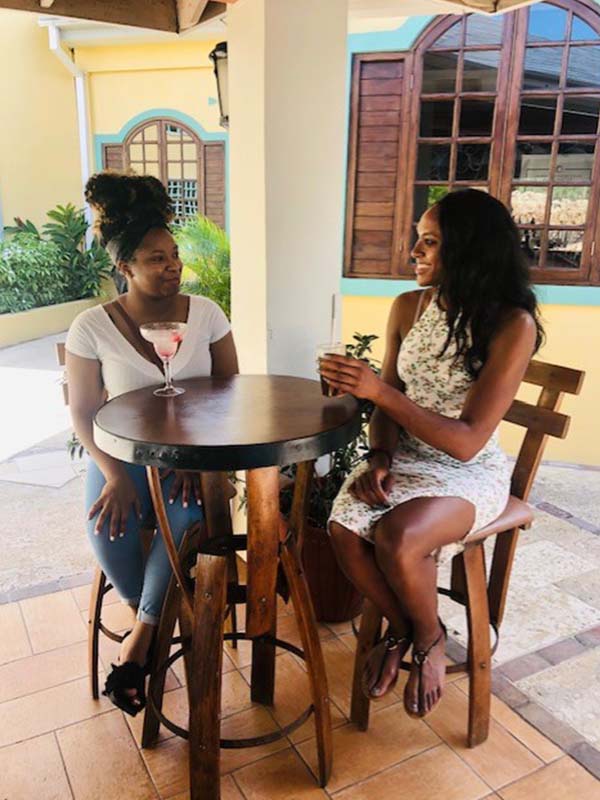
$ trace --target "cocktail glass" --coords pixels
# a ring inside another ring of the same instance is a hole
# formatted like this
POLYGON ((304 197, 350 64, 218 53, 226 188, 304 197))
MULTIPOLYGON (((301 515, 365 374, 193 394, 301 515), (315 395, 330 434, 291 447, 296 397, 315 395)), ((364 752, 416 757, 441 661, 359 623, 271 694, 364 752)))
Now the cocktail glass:
POLYGON ((155 390, 154 395, 165 397, 171 397, 184 393, 185 389, 174 386, 172 382, 171 363, 184 336, 187 326, 184 322, 156 322, 140 325, 140 333, 145 339, 153 344, 155 351, 164 364, 165 386, 155 390))

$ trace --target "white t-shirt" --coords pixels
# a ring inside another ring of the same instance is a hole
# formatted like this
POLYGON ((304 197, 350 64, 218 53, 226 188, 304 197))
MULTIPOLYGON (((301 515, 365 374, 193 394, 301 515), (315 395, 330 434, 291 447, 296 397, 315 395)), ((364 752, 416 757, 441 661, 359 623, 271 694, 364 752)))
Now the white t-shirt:
MULTIPOLYGON (((157 385, 165 380, 159 367, 142 356, 122 334, 107 314, 101 304, 81 312, 69 327, 65 348, 73 355, 100 361, 103 383, 110 399, 126 392, 152 385, 157 385)), ((189 310, 186 333, 178 351, 171 362, 173 379, 183 379, 210 375, 212 364, 209 346, 223 338, 231 329, 228 319, 219 306, 207 298, 200 296, 190 296, 189 310)))

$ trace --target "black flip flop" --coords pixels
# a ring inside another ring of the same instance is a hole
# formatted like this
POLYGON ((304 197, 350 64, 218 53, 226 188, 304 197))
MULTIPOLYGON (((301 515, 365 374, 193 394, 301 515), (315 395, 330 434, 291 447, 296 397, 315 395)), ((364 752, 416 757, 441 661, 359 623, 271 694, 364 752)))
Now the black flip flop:
POLYGON ((107 677, 103 693, 118 708, 133 717, 146 707, 145 680, 147 669, 134 662, 126 662, 120 665, 111 664, 112 670, 107 677), (137 695, 131 696, 126 694, 128 690, 135 690, 137 695))
POLYGON ((404 706, 407 713, 410 717, 421 719, 431 712, 437 706, 439 699, 430 710, 425 710, 425 700, 423 692, 423 666, 428 660, 431 651, 442 639, 447 640, 447 629, 440 619, 439 621, 441 631, 437 638, 427 649, 419 650, 413 650, 412 659, 412 664, 417 666, 418 674, 418 687, 417 691, 418 703, 418 711, 412 710, 405 698, 404 706))

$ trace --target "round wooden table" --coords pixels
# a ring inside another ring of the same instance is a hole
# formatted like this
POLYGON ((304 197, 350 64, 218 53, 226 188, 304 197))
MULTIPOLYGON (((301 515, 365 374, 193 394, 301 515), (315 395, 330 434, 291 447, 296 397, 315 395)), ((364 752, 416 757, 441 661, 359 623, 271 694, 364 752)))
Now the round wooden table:
MULTIPOLYGON (((324 398, 318 382, 295 377, 242 375, 229 378, 199 378, 177 382, 187 391, 173 398, 156 397, 148 387, 113 398, 98 411, 94 423, 94 440, 100 449, 122 461, 146 466, 155 512, 181 596, 181 604, 191 627, 191 650, 188 682, 191 800, 219 798, 219 748, 262 743, 259 739, 242 743, 220 740, 219 723, 222 648, 226 604, 246 601, 246 631, 227 636, 253 640, 251 699, 272 705, 274 689, 275 645, 287 645, 276 639, 278 567, 283 567, 301 636, 310 681, 319 757, 320 784, 325 786, 331 770, 331 725, 325 672, 314 616, 299 557, 315 459, 349 443, 360 431, 360 406, 353 397, 324 398), (183 569, 170 529, 160 486, 159 467, 199 471, 208 541, 200 548, 193 591, 183 569), (233 536, 224 471, 247 469, 248 537, 233 536), (279 467, 297 463, 292 513, 284 526, 279 512, 279 467), (247 583, 240 588, 225 557, 229 551, 243 547, 247 552, 247 583)), ((148 703, 145 743, 150 744, 157 734, 160 709, 155 717, 148 703)))

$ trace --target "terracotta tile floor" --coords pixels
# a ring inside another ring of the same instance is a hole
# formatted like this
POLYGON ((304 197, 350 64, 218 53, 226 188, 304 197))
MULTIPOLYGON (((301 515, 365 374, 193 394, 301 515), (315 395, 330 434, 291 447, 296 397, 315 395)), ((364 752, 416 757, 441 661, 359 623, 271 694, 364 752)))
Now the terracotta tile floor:
MULTIPOLYGON (((489 741, 472 751, 465 746, 467 704, 466 681, 460 678, 448 686, 442 705, 425 721, 413 721, 403 714, 400 685, 385 703, 374 705, 370 730, 362 734, 348 720, 353 639, 347 625, 321 627, 320 633, 329 675, 334 728, 334 768, 328 787, 322 791, 314 781, 315 743, 311 720, 289 738, 263 747, 222 752, 222 800, 287 800, 338 797, 347 800, 475 800, 480 797, 520 800, 600 800, 600 782, 495 696, 492 707, 493 719, 489 741)), ((85 630, 80 611, 86 607, 86 589, 79 588, 0 606, 0 800, 186 800, 189 796, 186 743, 162 729, 160 740, 152 749, 140 751, 141 718, 131 720, 103 699, 95 703, 89 695, 86 674, 85 630)), ((299 661, 287 653, 278 657, 278 680, 275 707, 268 709, 250 703, 248 687, 248 652, 228 650, 223 687, 223 735, 230 737, 260 735, 287 724, 308 702, 307 675, 299 661)), ((178 721, 184 721, 187 709, 182 669, 176 667, 169 677, 164 709, 178 721)), ((289 639, 295 639, 294 620, 283 609, 280 627, 289 639)), ((126 619, 119 607, 107 611, 114 621, 126 619)), ((103 659, 114 658, 114 649, 103 648, 103 659)))

